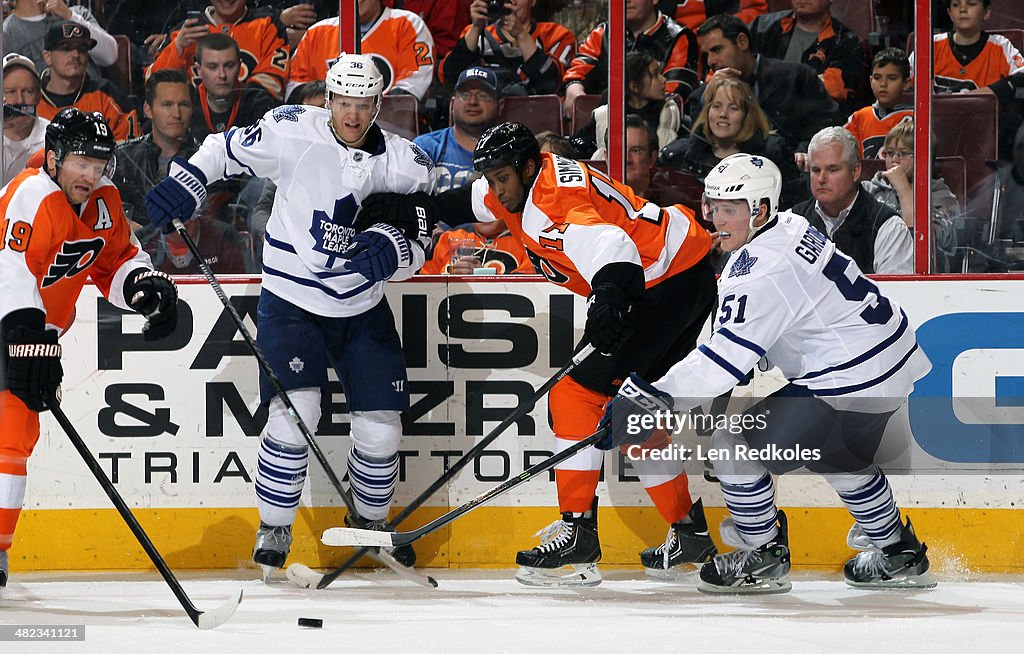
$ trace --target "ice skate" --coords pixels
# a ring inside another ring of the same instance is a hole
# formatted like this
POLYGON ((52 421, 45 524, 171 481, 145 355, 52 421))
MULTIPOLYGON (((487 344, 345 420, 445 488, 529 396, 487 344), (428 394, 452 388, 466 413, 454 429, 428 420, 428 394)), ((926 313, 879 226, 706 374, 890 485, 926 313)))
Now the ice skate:
POLYGON ((253 561, 261 566, 263 582, 268 582, 273 570, 282 568, 287 558, 292 540, 292 525, 278 526, 271 526, 261 522, 256 538, 253 554, 253 561))
POLYGON ((2 550, 0 553, 0 590, 5 589, 9 575, 8 558, 7 550, 2 550))
POLYGON ((724 521, 720 529, 724 542, 739 549, 715 556, 701 567, 698 590, 705 593, 724 594, 785 593, 792 588, 789 578, 790 557, 787 520, 783 511, 778 511, 778 535, 770 542, 753 548, 746 544, 736 528, 731 518, 724 521))
POLYGON ((710 537, 701 499, 698 499, 693 505, 688 515, 682 520, 671 525, 665 542, 661 545, 643 550, 639 555, 647 575, 664 579, 675 579, 684 574, 692 571, 692 567, 686 564, 701 564, 710 560, 717 553, 717 549, 710 537))
POLYGON ((937 585, 937 581, 929 571, 930 564, 926 554, 927 546, 919 541, 908 516, 905 525, 901 526, 901 541, 880 549, 873 544, 857 522, 851 529, 847 539, 850 547, 864 550, 844 565, 844 574, 847 585, 857 588, 886 589, 903 589, 932 588, 937 585))
POLYGON ((601 553, 597 530, 597 499, 595 498, 592 508, 581 516, 576 517, 570 512, 563 513, 561 520, 556 521, 538 533, 542 544, 531 549, 518 552, 516 562, 520 567, 516 574, 517 581, 527 586, 556 587, 582 587, 595 586, 601 583, 601 577, 596 564, 600 561, 601 553))
MULTIPOLYGON (((405 545, 392 548, 383 548, 397 563, 407 568, 414 567, 417 559, 415 551, 410 543, 405 545)), ((376 531, 392 531, 387 525, 385 519, 373 520, 367 520, 361 517, 354 521, 350 517, 351 514, 346 514, 344 521, 346 526, 363 529, 368 529, 376 531)))

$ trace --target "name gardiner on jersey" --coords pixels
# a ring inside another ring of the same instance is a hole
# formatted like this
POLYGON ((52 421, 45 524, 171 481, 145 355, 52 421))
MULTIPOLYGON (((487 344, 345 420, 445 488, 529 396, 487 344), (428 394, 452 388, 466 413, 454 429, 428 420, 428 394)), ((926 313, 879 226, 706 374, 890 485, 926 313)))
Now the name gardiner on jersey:
POLYGON ((809 229, 804 233, 795 249, 795 253, 810 264, 814 264, 821 254, 827 241, 826 237, 818 230, 813 227, 809 227, 809 229))

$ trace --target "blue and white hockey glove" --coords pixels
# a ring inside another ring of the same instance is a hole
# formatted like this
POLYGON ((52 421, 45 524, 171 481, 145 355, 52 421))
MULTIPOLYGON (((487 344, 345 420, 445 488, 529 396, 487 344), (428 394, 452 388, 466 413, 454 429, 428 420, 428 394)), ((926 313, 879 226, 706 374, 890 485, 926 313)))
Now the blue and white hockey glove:
POLYGON ((162 272, 141 268, 130 272, 124 286, 124 297, 129 306, 147 318, 147 323, 143 330, 144 341, 154 341, 167 337, 175 330, 177 323, 177 306, 178 296, 176 286, 169 276, 162 272))
POLYGON ((346 258, 345 269, 360 273, 372 282, 384 281, 390 278, 401 268, 406 268, 412 265, 412 252, 410 242, 398 228, 384 223, 377 223, 368 229, 355 235, 346 249, 341 254, 346 258))
POLYGON ((632 373, 623 383, 618 392, 606 405, 604 414, 599 423, 599 429, 605 429, 605 435, 596 445, 597 449, 608 450, 625 445, 640 445, 649 440, 655 431, 664 428, 667 424, 666 417, 672 410, 674 403, 672 397, 640 378, 636 373, 632 373))
POLYGON ((175 219, 184 221, 189 219, 198 207, 206 198, 206 177, 201 170, 184 159, 179 157, 172 161, 166 178, 154 186, 143 198, 151 224, 156 228, 162 228, 175 219))

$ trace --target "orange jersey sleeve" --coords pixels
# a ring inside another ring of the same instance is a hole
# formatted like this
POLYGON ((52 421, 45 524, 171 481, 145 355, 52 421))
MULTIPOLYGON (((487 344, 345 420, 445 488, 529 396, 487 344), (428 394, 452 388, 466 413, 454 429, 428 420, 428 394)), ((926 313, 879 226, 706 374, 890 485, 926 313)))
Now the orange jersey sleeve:
POLYGON ((362 50, 364 54, 372 55, 385 79, 385 93, 399 89, 420 99, 424 97, 432 80, 434 67, 434 42, 426 25, 419 16, 407 11, 386 8, 376 23, 362 37, 362 50))
POLYGON ((75 304, 87 279, 92 279, 105 297, 120 308, 128 308, 123 296, 123 284, 127 273, 136 268, 151 266, 148 255, 141 251, 124 215, 119 193, 113 184, 104 179, 85 204, 79 217, 72 208, 60 188, 41 170, 26 170, 8 185, 0 201, 2 236, 0 243, 0 269, 6 291, 0 299, 0 316, 19 308, 33 307, 45 310, 47 323, 65 331, 69 327, 74 315, 75 304))
POLYGON ((319 21, 308 29, 296 47, 290 63, 289 78, 289 92, 294 86, 312 81, 325 79, 329 61, 337 57, 339 53, 339 19, 335 17, 319 21))
POLYGON ((914 113, 913 105, 907 104, 899 104, 890 110, 885 110, 876 103, 870 106, 862 108, 851 115, 844 127, 856 137, 860 148, 861 158, 865 159, 878 158, 884 145, 885 139, 889 131, 898 124, 905 121, 913 121, 914 113))
POLYGON ((587 81, 588 77, 598 64, 602 55, 602 45, 605 26, 603 23, 589 33, 585 40, 581 42, 575 56, 571 60, 563 79, 566 84, 577 82, 583 83, 588 92, 594 92, 592 85, 588 86, 587 81))
POLYGON ((711 246, 711 235, 699 224, 691 210, 680 205, 663 208, 635 195, 630 188, 579 162, 543 152, 541 169, 520 214, 510 214, 487 188, 486 179, 473 182, 474 209, 479 217, 483 206, 491 216, 505 219, 507 227, 525 246, 536 269, 551 281, 583 296, 589 295, 592 276, 604 266, 616 262, 635 262, 645 269, 646 284, 650 287, 694 265, 707 254, 711 246))
POLYGON ((472 239, 477 244, 474 254, 480 261, 480 267, 493 269, 494 274, 533 273, 534 269, 521 242, 508 231, 491 240, 485 239, 476 232, 469 230, 449 230, 441 234, 431 256, 419 272, 423 274, 446 274, 451 261, 453 247, 452 242, 459 239, 472 239))

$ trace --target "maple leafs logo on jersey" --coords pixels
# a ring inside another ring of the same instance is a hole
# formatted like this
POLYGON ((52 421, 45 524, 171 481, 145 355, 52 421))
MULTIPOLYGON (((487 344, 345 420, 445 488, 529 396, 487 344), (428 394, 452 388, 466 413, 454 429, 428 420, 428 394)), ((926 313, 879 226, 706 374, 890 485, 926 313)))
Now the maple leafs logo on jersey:
POLYGON ((427 168, 428 172, 434 168, 434 163, 426 153, 416 144, 410 142, 410 146, 414 154, 414 162, 427 168))
POLYGON ((41 282, 40 287, 45 288, 58 282, 65 277, 69 278, 81 273, 91 266, 97 259, 105 243, 104 238, 95 238, 90 240, 65 242, 48 269, 47 274, 41 282))
POLYGON ((286 105, 277 107, 273 111, 272 116, 275 122, 280 122, 283 120, 293 122, 298 122, 298 115, 307 111, 304 107, 296 105, 286 105))
POLYGON ((732 278, 746 275, 750 273, 753 266, 756 262, 758 257, 751 256, 747 250, 743 249, 732 265, 728 277, 732 278))
POLYGON ((333 215, 328 215, 324 210, 313 210, 310 232, 314 239, 314 250, 328 256, 326 265, 327 268, 332 268, 338 256, 349 244, 350 240, 356 232, 354 227, 356 214, 359 206, 353 195, 350 194, 343 198, 335 200, 333 215))

